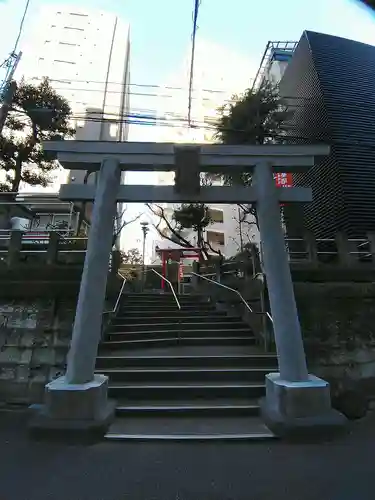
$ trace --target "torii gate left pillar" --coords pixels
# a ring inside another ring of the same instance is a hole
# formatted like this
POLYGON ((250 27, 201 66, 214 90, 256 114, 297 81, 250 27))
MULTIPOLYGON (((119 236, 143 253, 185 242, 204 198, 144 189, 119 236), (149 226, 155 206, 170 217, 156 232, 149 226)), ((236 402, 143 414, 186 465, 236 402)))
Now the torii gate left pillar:
POLYGON ((69 431, 78 432, 82 437, 86 434, 101 435, 105 433, 114 416, 115 404, 107 399, 108 389, 108 376, 94 373, 98 346, 101 335, 103 306, 105 302, 109 257, 112 247, 113 228, 116 214, 117 196, 121 175, 120 167, 116 159, 105 159, 101 166, 93 210, 90 231, 75 318, 70 349, 68 354, 66 374, 47 384, 45 392, 45 405, 37 411, 29 426, 35 431, 42 430, 69 431))

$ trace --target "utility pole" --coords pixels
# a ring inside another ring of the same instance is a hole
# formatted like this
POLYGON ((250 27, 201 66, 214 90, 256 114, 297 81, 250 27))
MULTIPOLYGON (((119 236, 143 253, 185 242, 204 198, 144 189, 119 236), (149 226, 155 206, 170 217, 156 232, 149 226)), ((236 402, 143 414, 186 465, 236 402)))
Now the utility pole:
POLYGON ((11 81, 6 90, 4 94, 4 98, 2 106, 0 108, 0 134, 1 134, 7 118, 11 105, 14 96, 17 89, 17 85, 15 81, 11 81))
POLYGON ((243 241, 242 224, 242 220, 243 214, 241 214, 241 209, 239 205, 238 207, 238 218, 239 228, 240 246, 241 255, 244 249, 243 241))
POLYGON ((146 237, 149 230, 147 221, 143 222, 141 222, 141 226, 143 234, 143 243, 142 262, 142 290, 144 290, 145 284, 145 257, 146 237))
POLYGON ((189 84, 188 107, 188 122, 189 128, 191 125, 192 97, 193 92, 194 76, 194 67, 195 51, 196 37, 197 27, 197 23, 199 8, 201 0, 194 0, 193 24, 192 39, 192 46, 190 68, 189 84))

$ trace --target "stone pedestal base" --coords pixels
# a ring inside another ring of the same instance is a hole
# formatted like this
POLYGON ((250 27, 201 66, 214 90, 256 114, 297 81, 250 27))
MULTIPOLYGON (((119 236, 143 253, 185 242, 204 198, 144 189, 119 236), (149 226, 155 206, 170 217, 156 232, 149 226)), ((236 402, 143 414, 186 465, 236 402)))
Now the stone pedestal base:
POLYGON ((331 407, 330 387, 327 382, 312 375, 305 382, 289 382, 281 379, 279 373, 271 373, 266 376, 266 397, 261 402, 261 414, 266 425, 278 436, 291 438, 330 437, 337 431, 342 430, 347 422, 344 416, 331 407))
POLYGON ((115 404, 107 399, 108 379, 105 375, 95 375, 91 382, 83 384, 68 384, 63 376, 46 385, 45 392, 45 405, 30 407, 33 413, 28 427, 35 437, 60 437, 64 439, 70 437, 76 440, 99 439, 103 437, 114 417, 115 404))

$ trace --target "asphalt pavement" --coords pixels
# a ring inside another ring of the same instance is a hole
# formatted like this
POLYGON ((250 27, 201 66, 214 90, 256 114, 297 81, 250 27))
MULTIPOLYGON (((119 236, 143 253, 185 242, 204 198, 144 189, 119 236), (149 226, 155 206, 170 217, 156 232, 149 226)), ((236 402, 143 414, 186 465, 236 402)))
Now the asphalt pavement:
POLYGON ((291 444, 273 441, 260 443, 167 443, 149 442, 116 443, 104 442, 89 446, 60 444, 49 442, 35 442, 28 438, 25 419, 22 413, 0 412, 0 448, 1 452, 0 483, 0 499, 11 500, 220 500, 373 500, 375 496, 375 416, 371 415, 353 424, 350 433, 331 442, 315 444, 291 444))

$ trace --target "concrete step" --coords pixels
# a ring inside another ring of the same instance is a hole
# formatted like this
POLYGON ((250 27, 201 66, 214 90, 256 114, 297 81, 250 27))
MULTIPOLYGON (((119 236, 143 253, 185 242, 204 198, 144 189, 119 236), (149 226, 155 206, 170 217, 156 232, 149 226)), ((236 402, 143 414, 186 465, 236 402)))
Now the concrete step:
MULTIPOLYGON (((140 304, 142 303, 147 304, 175 304, 176 300, 172 294, 161 294, 145 295, 141 294, 127 295, 123 294, 121 298, 121 304, 135 303, 140 304)), ((209 301, 206 296, 200 295, 177 295, 178 300, 182 304, 202 304, 211 302, 209 301)))
POLYGON ((187 400, 178 399, 174 400, 118 400, 116 408, 116 416, 120 417, 137 416, 177 416, 184 418, 188 416, 211 416, 215 418, 222 416, 259 416, 259 403, 257 399, 223 399, 217 398, 215 399, 209 399, 201 400, 197 399, 187 400))
POLYGON ((116 368, 96 369, 95 373, 100 373, 109 377, 110 383, 114 382, 124 382, 128 383, 137 382, 146 382, 150 381, 163 383, 171 381, 192 382, 199 381, 203 382, 218 381, 228 382, 237 380, 255 382, 264 382, 266 374, 276 371, 276 368, 268 367, 259 367, 253 368, 239 367, 211 367, 207 368, 199 367, 187 367, 181 368, 169 367, 165 368, 145 367, 140 368, 116 368))
POLYGON ((156 418, 152 415, 148 417, 141 417, 117 418, 112 425, 106 435, 107 440, 123 442, 122 441, 142 440, 145 441, 152 440, 169 441, 167 440, 184 441, 191 441, 236 440, 261 441, 274 438, 272 432, 263 424, 259 418, 246 416, 230 417, 222 417, 214 418, 201 416, 197 417, 162 417, 156 418))
POLYGON ((143 309, 135 308, 132 310, 120 310, 115 320, 125 320, 136 317, 147 317, 148 319, 153 318, 163 317, 170 318, 178 317, 187 318, 191 318, 191 315, 202 317, 225 317, 226 313, 225 312, 209 310, 195 310, 187 311, 183 309, 179 310, 177 307, 170 310, 154 309, 143 309))
POLYGON ((277 361, 276 353, 264 353, 262 349, 255 345, 206 345, 186 345, 175 342, 171 345, 165 345, 159 346, 152 343, 149 345, 137 347, 129 351, 125 345, 124 349, 119 349, 114 353, 104 350, 99 356, 116 356, 135 357, 139 358, 144 357, 155 357, 153 358, 166 357, 205 356, 207 357, 216 356, 220 357, 225 356, 240 356, 244 355, 257 356, 270 356, 277 361))
POLYGON ((259 354, 253 354, 245 355, 241 354, 233 355, 206 355, 202 354, 196 355, 165 355, 165 354, 157 356, 153 355, 133 355, 120 353, 122 354, 111 354, 98 356, 96 366, 97 370, 103 370, 112 368, 155 367, 173 368, 194 367, 203 367, 207 368, 212 367, 220 368, 221 367, 251 368, 264 367, 277 368, 277 358, 275 355, 259 354))
POLYGON ((131 331, 123 332, 112 332, 107 334, 106 341, 110 342, 115 341, 124 341, 139 340, 164 339, 169 338, 174 339, 178 339, 194 337, 226 337, 233 334, 237 337, 249 337, 253 338, 251 331, 247 328, 229 328, 203 329, 193 328, 195 329, 185 329, 182 324, 178 330, 155 330, 151 325, 149 331, 145 330, 136 332, 131 331))
POLYGON ((245 323, 241 321, 232 320, 231 318, 220 318, 220 321, 212 321, 210 322, 206 321, 200 322, 191 317, 189 321, 178 321, 174 318, 169 321, 164 320, 161 322, 158 321, 151 324, 143 323, 134 323, 114 324, 109 327, 108 333, 123 332, 149 331, 150 327, 154 330, 178 330, 182 325, 184 329, 190 329, 199 328, 199 330, 216 328, 220 326, 223 328, 231 328, 231 329, 248 327, 245 323))
POLYGON ((210 314, 192 314, 188 315, 180 313, 176 311, 176 312, 172 314, 150 315, 144 314, 143 316, 139 311, 137 316, 132 314, 125 316, 119 316, 113 321, 113 325, 126 325, 134 323, 137 324, 153 324, 167 322, 188 322, 194 319, 194 322, 211 322, 218 323, 222 321, 231 320, 239 321, 239 318, 230 317, 220 313, 210 314))
MULTIPOLYGON (((129 306, 133 307, 140 306, 148 307, 165 306, 167 307, 176 306, 176 301, 173 297, 173 299, 164 300, 166 299, 151 300, 137 299, 138 300, 126 299, 127 300, 121 299, 120 304, 120 308, 126 308, 129 306)), ((209 306, 214 307, 214 303, 210 301, 206 300, 185 300, 180 297, 177 297, 179 302, 182 307, 193 307, 195 306, 200 307, 209 306)))
POLYGON ((256 341, 255 337, 231 335, 227 336, 210 336, 206 337, 203 330, 202 335, 196 337, 176 338, 171 338, 166 336, 153 339, 151 338, 143 338, 139 340, 104 341, 100 346, 100 352, 117 349, 146 348, 152 346, 162 347, 171 346, 181 346, 185 345, 196 346, 225 346, 240 345, 244 346, 255 345, 256 341))
MULTIPOLYGON (((147 290, 142 292, 136 292, 124 291, 123 294, 124 297, 136 298, 137 297, 147 298, 152 297, 150 298, 165 297, 163 298, 173 297, 172 292, 167 290, 161 291, 163 290, 151 291, 147 290)), ((193 298, 198 299, 205 296, 200 293, 185 293, 180 295, 181 297, 186 298, 193 298)))
MULTIPOLYGON (((141 303, 129 303, 122 304, 119 309, 119 313, 127 313, 130 311, 138 310, 139 311, 145 310, 156 311, 176 311, 178 307, 176 302, 172 303, 141 303)), ((216 311, 215 305, 208 303, 180 303, 181 310, 189 312, 192 311, 216 311)))
POLYGON ((134 399, 165 400, 207 398, 207 399, 224 398, 258 398, 264 396, 265 390, 265 386, 264 381, 254 382, 244 381, 240 379, 236 381, 212 381, 208 382, 202 381, 184 381, 178 381, 160 382, 156 381, 140 382, 109 382, 109 396, 115 400, 122 399, 134 399))

